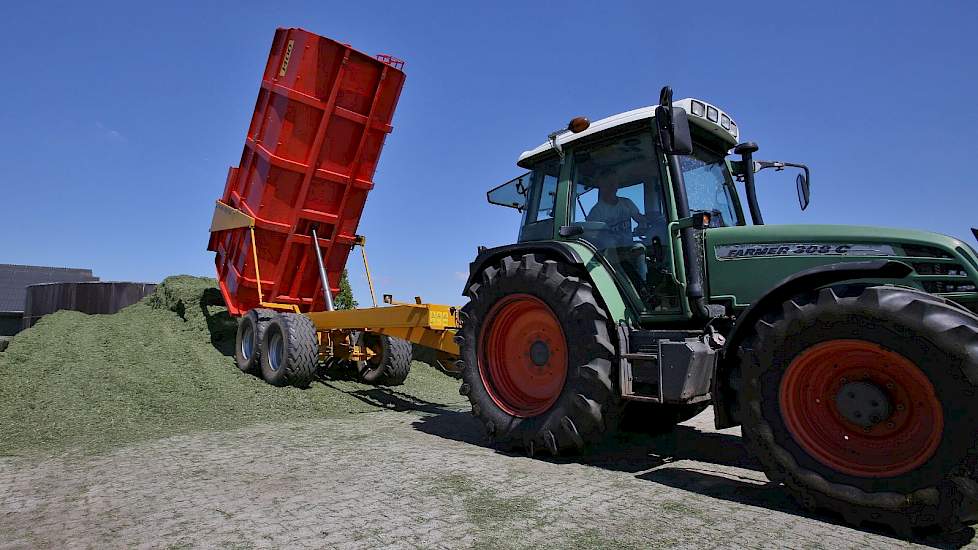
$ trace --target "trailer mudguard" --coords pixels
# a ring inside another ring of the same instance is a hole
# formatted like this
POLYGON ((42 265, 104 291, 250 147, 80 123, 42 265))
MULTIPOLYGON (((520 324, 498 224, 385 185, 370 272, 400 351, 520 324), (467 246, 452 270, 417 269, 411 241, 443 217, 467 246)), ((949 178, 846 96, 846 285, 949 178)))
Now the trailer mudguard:
POLYGON ((736 390, 731 387, 729 374, 737 365, 737 350, 744 338, 748 336, 756 323, 769 308, 776 307, 793 296, 809 290, 849 281, 865 280, 869 282, 885 280, 901 279, 912 273, 912 268, 904 263, 892 260, 875 260, 862 262, 843 262, 823 265, 796 273, 781 281, 741 313, 727 339, 713 377, 712 388, 715 422, 717 430, 738 425, 734 412, 737 402, 736 390))

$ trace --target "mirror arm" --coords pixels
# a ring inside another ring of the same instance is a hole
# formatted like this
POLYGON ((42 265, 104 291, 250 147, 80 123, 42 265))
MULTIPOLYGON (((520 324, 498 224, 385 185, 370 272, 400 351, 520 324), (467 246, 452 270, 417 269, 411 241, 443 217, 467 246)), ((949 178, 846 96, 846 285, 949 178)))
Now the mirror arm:
POLYGON ((783 162, 782 165, 788 167, 792 167, 802 169, 804 173, 806 181, 810 184, 811 180, 810 175, 810 171, 808 166, 804 164, 796 163, 783 162))
POLYGON ((786 167, 790 167, 802 169, 804 171, 806 179, 810 181, 810 171, 807 165, 798 163, 794 163, 779 161, 764 161, 760 160, 758 161, 753 161, 754 172, 769 168, 775 168, 776 171, 782 171, 786 167))

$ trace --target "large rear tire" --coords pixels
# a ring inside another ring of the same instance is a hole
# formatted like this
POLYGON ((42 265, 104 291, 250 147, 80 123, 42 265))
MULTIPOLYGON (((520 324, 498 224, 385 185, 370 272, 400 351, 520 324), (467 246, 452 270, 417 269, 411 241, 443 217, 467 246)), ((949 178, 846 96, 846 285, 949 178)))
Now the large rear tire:
POLYGON ((873 523, 887 525, 906 537, 916 528, 939 527, 950 532, 978 520, 977 443, 978 427, 978 317, 918 291, 886 286, 865 287, 843 295, 830 288, 786 301, 780 311, 771 311, 756 325, 756 333, 740 348, 745 382, 742 398, 744 404, 743 433, 748 447, 759 460, 771 480, 781 482, 804 507, 837 511, 851 524, 873 523))
POLYGON ((245 373, 254 374, 260 374, 260 359, 264 332, 275 312, 271 310, 261 308, 257 308, 249 311, 239 319, 235 345, 235 358, 238 368, 245 373))
POLYGON ((291 313, 280 313, 273 317, 264 332, 261 360, 262 377, 270 384, 277 386, 285 386, 290 385, 301 388, 308 387, 316 376, 318 357, 318 343, 316 329, 311 320, 304 315, 291 313))
POLYGON ((530 454, 545 449, 554 455, 583 450, 587 444, 595 443, 616 426, 620 407, 612 380, 615 343, 609 329, 609 317, 589 283, 570 267, 534 254, 527 254, 517 258, 505 257, 498 263, 485 268, 465 293, 471 300, 461 311, 460 349, 463 366, 461 393, 468 396, 474 415, 482 421, 491 440, 502 447, 524 449, 530 454))
POLYGON ((357 338, 357 345, 366 347, 375 353, 369 360, 356 362, 356 364, 360 379, 369 384, 388 386, 395 386, 403 384, 410 372, 412 351, 410 343, 399 338, 367 332, 361 332, 357 338))

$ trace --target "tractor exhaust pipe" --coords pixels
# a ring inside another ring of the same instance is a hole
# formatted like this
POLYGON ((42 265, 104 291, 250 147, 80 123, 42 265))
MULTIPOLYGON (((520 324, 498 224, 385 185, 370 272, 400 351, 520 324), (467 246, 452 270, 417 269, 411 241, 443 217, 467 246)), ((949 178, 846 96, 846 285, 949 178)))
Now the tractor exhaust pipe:
POLYGON ((764 223, 761 211, 757 200, 754 173, 754 163, 752 155, 759 149, 755 143, 751 142, 746 142, 737 145, 734 149, 735 153, 741 155, 744 173, 744 178, 747 200, 753 225, 763 225, 764 223))

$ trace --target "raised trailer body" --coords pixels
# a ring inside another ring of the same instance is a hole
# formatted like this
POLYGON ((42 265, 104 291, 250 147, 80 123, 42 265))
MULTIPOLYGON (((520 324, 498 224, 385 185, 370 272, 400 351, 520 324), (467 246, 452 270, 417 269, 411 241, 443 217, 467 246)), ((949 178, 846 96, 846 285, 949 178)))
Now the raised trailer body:
POLYGON ((368 193, 374 186, 373 178, 386 135, 392 131, 391 122, 404 80, 403 62, 388 56, 372 57, 345 44, 298 29, 277 29, 263 76, 239 166, 230 168, 221 202, 255 220, 251 230, 241 227, 212 231, 208 248, 214 252, 220 288, 231 313, 237 316, 264 304, 279 304, 303 313, 327 308, 312 250, 311 230, 316 229, 330 289, 335 294, 352 245, 368 193))

